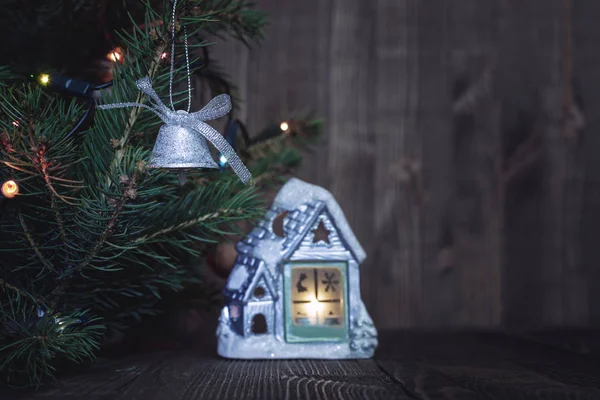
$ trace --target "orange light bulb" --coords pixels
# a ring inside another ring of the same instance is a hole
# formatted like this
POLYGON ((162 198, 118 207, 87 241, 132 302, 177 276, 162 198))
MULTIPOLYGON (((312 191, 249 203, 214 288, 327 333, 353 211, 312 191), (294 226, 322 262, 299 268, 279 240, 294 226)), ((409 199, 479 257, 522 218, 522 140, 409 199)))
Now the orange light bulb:
POLYGON ((14 198, 19 192, 19 188, 18 184, 14 181, 13 180, 9 180, 4 182, 1 188, 2 195, 7 198, 14 198))
POLYGON ((106 56, 107 59, 115 63, 121 63, 123 60, 123 54, 121 48, 117 47, 109 52, 106 56))

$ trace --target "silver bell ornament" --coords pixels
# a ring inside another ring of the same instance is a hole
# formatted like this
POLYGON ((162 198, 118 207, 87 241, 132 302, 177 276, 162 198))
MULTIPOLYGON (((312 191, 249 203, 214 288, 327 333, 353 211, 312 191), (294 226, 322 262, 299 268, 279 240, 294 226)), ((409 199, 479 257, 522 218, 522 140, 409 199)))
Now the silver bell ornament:
POLYGON ((193 130, 183 126, 171 125, 163 125, 160 129, 153 150, 148 168, 178 169, 187 169, 206 168, 217 169, 218 165, 214 160, 207 146, 207 143, 203 136, 193 130))
POLYGON ((153 151, 149 165, 150 168, 176 169, 179 173, 180 182, 185 181, 185 169, 210 168, 218 168, 207 146, 207 139, 227 159, 229 164, 240 179, 245 184, 251 181, 251 174, 238 156, 233 148, 221 134, 205 122, 219 118, 227 114, 232 109, 230 97, 226 94, 218 95, 199 111, 191 113, 182 110, 174 111, 165 106, 152 87, 149 76, 136 81, 137 88, 148 96, 150 105, 130 102, 100 105, 99 109, 105 109, 129 107, 143 107, 155 113, 165 124, 160 129, 153 151))

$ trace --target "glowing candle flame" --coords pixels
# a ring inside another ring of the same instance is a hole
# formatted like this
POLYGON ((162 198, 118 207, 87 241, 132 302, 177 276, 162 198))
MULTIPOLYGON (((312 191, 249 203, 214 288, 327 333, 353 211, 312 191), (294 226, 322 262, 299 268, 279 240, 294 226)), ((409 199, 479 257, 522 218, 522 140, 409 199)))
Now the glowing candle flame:
POLYGON ((311 311, 313 314, 317 314, 323 310, 323 304, 319 302, 316 298, 313 298, 310 303, 310 305, 309 307, 311 311))
POLYGON ((13 180, 9 180, 9 181, 4 182, 1 188, 1 191, 4 197, 8 198, 12 198, 16 196, 19 192, 19 188, 17 183, 13 180))

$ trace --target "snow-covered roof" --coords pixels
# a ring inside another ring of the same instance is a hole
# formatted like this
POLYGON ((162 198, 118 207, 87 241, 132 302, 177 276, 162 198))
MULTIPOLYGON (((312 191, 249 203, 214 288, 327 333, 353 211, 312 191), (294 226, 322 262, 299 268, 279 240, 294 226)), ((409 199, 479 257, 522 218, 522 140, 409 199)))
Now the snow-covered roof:
MULTIPOLYGON (((366 257, 366 254, 352 230, 341 208, 331 193, 324 188, 304 182, 296 178, 292 178, 281 189, 274 201, 274 206, 280 208, 287 210, 299 210, 305 205, 309 205, 322 202, 325 206, 333 219, 336 226, 340 234, 343 238, 358 261, 362 263, 366 257)), ((310 225, 308 223, 300 233, 304 235, 310 225)), ((318 211, 314 217, 321 213, 319 209, 318 211)))
POLYGON ((353 255, 360 264, 366 257, 365 252, 352 231, 339 205, 331 193, 321 187, 304 182, 296 178, 291 178, 281 189, 274 201, 272 206, 249 234, 236 245, 238 256, 224 295, 232 298, 243 297, 242 295, 253 280, 258 270, 258 263, 263 263, 270 276, 277 277, 278 271, 274 270, 281 260, 289 257, 312 226, 325 209, 331 217, 340 235, 353 255), (281 238, 272 232, 272 222, 281 212, 288 212, 283 224, 285 237, 281 238), (240 283, 244 277, 244 282, 240 283), (234 294, 239 291, 239 295, 234 294))

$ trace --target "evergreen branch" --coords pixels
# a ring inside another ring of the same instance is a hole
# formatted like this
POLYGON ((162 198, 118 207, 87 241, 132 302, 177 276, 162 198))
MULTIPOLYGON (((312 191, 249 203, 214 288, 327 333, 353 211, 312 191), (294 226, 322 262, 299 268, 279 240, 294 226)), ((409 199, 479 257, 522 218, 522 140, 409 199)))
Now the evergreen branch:
POLYGON ((135 239, 132 243, 137 243, 146 242, 162 235, 185 229, 196 225, 202 222, 206 221, 210 219, 215 219, 219 217, 237 215, 243 215, 244 211, 240 209, 220 209, 215 212, 206 214, 196 218, 186 221, 180 223, 176 225, 171 226, 158 231, 152 234, 143 236, 135 239))
POLYGON ((87 254, 83 261, 77 269, 78 270, 82 270, 87 267, 98 253, 108 238, 113 232, 116 226, 119 217, 123 207, 128 197, 124 194, 116 203, 114 207, 115 209, 108 222, 103 232, 99 237, 91 251, 87 254))
POLYGON ((8 67, 9 66, 0 66, 0 87, 5 86, 6 86, 6 81, 7 81, 13 77, 8 67))
POLYGON ((54 272, 55 272, 54 266, 44 257, 38 245, 34 239, 27 225, 21 212, 18 213, 19 220, 24 232, 27 239, 31 247, 42 264, 47 268, 54 272))
POLYGON ((30 293, 11 284, 5 281, 4 279, 0 278, 0 287, 2 287, 10 289, 15 292, 20 296, 29 298, 37 304, 40 305, 44 304, 45 302, 44 300, 31 294, 30 293))
POLYGON ((51 202, 51 208, 56 219, 58 225, 61 238, 64 243, 66 240, 66 236, 63 219, 61 214, 57 203, 57 199, 61 200, 67 204, 72 205, 76 204, 68 201, 66 197, 59 195, 51 182, 51 177, 48 173, 48 164, 46 160, 45 155, 40 157, 40 163, 41 171, 42 175, 47 187, 50 192, 51 202))
MULTIPOLYGON (((105 229, 99 237, 92 249, 85 257, 83 261, 74 271, 80 271, 87 267, 91 263, 115 228, 122 209, 127 199, 127 195, 123 195, 115 204, 115 209, 107 224, 105 229)), ((65 279, 52 291, 51 296, 55 299, 52 303, 53 309, 56 305, 56 302, 59 296, 64 293, 69 283, 69 279, 65 279)), ((69 277, 73 277, 72 273, 69 277)))
MULTIPOLYGON (((126 126, 118 145, 115 150, 115 157, 108 171, 113 171, 117 166, 121 165, 122 160, 125 153, 126 147, 129 141, 136 121, 143 110, 141 107, 133 107, 130 111, 126 126)), ((163 54, 168 48, 170 42, 169 37, 169 33, 165 29, 159 39, 159 43, 153 55, 148 71, 147 75, 152 81, 158 70, 163 54)), ((141 103, 144 99, 143 93, 139 92, 136 97, 135 103, 141 103)), ((111 184, 109 176, 107 174, 107 188, 111 184)))
POLYGON ((53 195, 51 198, 51 207, 55 216, 59 229, 61 240, 64 242, 62 243, 66 242, 66 235, 64 223, 63 219, 57 204, 56 199, 53 195))

